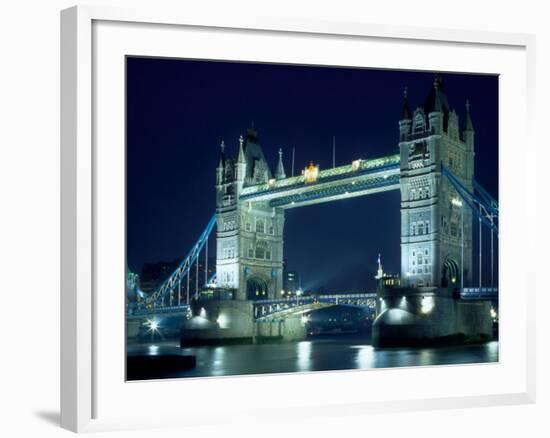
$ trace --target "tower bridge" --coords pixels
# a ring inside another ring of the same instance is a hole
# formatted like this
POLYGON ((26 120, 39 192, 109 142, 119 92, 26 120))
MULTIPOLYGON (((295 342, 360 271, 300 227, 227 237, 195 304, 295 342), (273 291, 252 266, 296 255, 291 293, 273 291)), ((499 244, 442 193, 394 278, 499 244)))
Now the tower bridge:
MULTIPOLYGON (((416 327, 423 326, 416 336, 438 337, 453 334, 453 330, 487 331, 486 319, 479 312, 489 313, 485 307, 473 305, 475 301, 491 300, 498 296, 492 277, 490 289, 481 283, 481 239, 479 251, 479 279, 473 279, 473 238, 474 218, 478 221, 480 240, 483 226, 498 238, 498 204, 474 178, 475 134, 468 101, 462 127, 456 111, 449 105, 440 76, 436 76, 424 104, 412 110, 405 90, 399 125, 399 153, 377 158, 359 159, 345 165, 322 170, 312 162, 297 176, 286 176, 280 149, 276 168, 272 171, 263 153, 257 131, 251 127, 238 141, 236 157, 229 155, 222 141, 216 173, 216 213, 187 257, 157 291, 141 302, 140 312, 154 311, 160 307, 189 305, 190 290, 189 277, 194 262, 198 273, 198 258, 202 249, 208 250, 208 238, 216 226, 216 288, 232 291, 232 312, 258 319, 278 313, 287 316, 318 305, 334 305, 336 298, 313 299, 301 307, 282 297, 285 210, 289 209, 392 190, 400 190, 401 242, 400 287, 382 288, 368 302, 377 315, 375 325, 377 336, 383 338, 386 332, 395 338, 398 330, 415 333, 416 327), (453 324, 441 321, 442 314, 453 320, 453 324), (465 328, 462 322, 467 320, 476 322, 465 328), (431 302, 430 311, 425 312, 427 300, 431 302), (434 325, 447 328, 439 330, 434 325)), ((222 299, 213 311, 212 321, 220 319, 222 299)), ((199 286, 197 281, 194 296, 199 298, 199 286)))

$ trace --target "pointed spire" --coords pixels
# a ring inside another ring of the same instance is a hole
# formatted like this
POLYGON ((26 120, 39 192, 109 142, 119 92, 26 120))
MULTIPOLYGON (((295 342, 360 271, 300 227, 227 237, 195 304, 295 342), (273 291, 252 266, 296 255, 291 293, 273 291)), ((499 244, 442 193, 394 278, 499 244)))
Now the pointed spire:
POLYGON ((381 262, 381 255, 379 252, 377 261, 378 265, 377 274, 375 277, 375 279, 380 279, 384 277, 383 268, 381 262))
POLYGON ((466 116, 465 120, 464 131, 473 131, 473 125, 471 117, 470 108, 470 104, 469 100, 466 100, 466 116))
POLYGON ((218 168, 222 168, 224 167, 225 159, 225 144, 223 140, 222 140, 220 144, 220 152, 218 168))
POLYGON ((441 100, 440 93, 442 79, 440 75, 436 74, 434 78, 434 106, 433 111, 441 112, 442 110, 441 100))
POLYGON ((239 140, 239 149, 237 163, 246 163, 244 154, 243 145, 244 140, 242 135, 240 135, 239 140))
POLYGON ((405 86, 403 94, 404 98, 402 111, 401 116, 401 120, 412 120, 412 115, 409 104, 408 99, 408 88, 406 87, 405 86))
POLYGON ((441 74, 435 74, 434 76, 433 85, 427 98, 424 106, 424 110, 427 115, 433 112, 442 112, 448 114, 450 110, 446 96, 444 90, 443 78, 441 74))
POLYGON ((278 152, 279 158, 278 157, 278 162, 275 173, 275 177, 277 180, 286 178, 286 172, 285 174, 282 158, 283 153, 281 147, 278 152))

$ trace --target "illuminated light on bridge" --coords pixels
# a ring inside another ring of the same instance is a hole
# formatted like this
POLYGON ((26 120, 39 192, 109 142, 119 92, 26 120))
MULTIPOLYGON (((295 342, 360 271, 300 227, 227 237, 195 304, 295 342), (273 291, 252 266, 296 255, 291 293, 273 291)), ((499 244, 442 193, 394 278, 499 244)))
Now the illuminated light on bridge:
POLYGON ((314 164, 313 162, 309 162, 311 163, 305 168, 303 172, 305 183, 315 183, 317 180, 319 173, 319 166, 314 164))
POLYGON ((155 318, 151 319, 148 319, 146 322, 147 327, 148 325, 148 332, 153 333, 151 334, 158 333, 160 329, 160 325, 159 321, 155 318))

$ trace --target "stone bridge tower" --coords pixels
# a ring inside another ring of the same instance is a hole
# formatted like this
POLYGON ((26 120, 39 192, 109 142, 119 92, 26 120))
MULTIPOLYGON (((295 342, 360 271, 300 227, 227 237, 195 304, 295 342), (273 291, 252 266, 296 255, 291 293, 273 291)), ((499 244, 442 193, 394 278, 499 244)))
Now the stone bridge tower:
POLYGON ((412 287, 431 286, 443 287, 469 285, 472 278, 472 214, 440 171, 442 162, 471 192, 474 172, 474 132, 468 103, 466 103, 466 115, 463 129, 459 129, 459 117, 448 103, 441 77, 437 75, 424 105, 411 112, 406 89, 401 117, 399 122, 401 166, 401 276, 403 285, 412 287))
POLYGON ((219 163, 216 172, 217 249, 217 260, 216 269, 218 286, 234 289, 238 300, 250 300, 279 298, 282 290, 283 274, 283 241, 284 213, 282 209, 269 207, 266 203, 251 203, 238 200, 242 189, 248 185, 269 184, 272 180, 285 178, 281 151, 279 151, 279 160, 274 176, 263 154, 257 133, 253 128, 248 128, 246 138, 240 137, 237 159, 227 157, 224 143, 222 142, 219 163))

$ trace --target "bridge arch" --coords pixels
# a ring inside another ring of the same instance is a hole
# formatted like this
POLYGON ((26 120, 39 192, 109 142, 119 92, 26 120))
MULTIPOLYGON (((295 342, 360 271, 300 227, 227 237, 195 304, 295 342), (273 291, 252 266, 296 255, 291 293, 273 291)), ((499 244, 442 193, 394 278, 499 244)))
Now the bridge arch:
POLYGON ((441 282, 442 287, 445 287, 457 284, 459 280, 460 276, 460 271, 459 264, 451 257, 447 257, 443 264, 441 282))
POLYGON ((253 275, 248 277, 246 283, 246 291, 248 300, 264 300, 268 298, 269 280, 259 275, 253 275))

